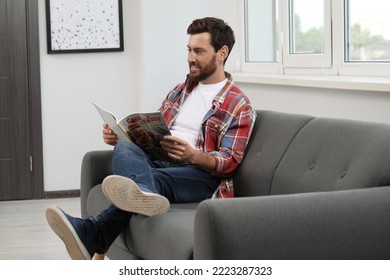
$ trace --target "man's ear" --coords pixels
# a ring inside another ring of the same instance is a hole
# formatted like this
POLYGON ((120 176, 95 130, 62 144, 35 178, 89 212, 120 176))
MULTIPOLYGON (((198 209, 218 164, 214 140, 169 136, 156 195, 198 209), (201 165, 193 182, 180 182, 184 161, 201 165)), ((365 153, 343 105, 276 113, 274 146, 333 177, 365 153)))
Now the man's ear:
POLYGON ((228 56, 229 52, 229 48, 225 45, 221 47, 218 52, 223 62, 228 56))

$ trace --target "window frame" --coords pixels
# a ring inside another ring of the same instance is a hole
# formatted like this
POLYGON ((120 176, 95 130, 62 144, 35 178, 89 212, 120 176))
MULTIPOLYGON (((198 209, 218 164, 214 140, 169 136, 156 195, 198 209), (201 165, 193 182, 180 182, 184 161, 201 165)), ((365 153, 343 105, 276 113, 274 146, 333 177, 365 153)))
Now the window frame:
MULTIPOLYGON (((280 73, 284 72, 279 61, 269 62, 254 62, 246 61, 246 49, 247 51, 246 45, 247 41, 246 22, 246 13, 245 0, 240 1, 240 6, 238 10, 240 15, 239 17, 241 25, 239 29, 242 36, 240 36, 241 40, 241 45, 242 47, 240 53, 240 58, 238 64, 239 64, 239 68, 242 72, 257 73, 280 73)), ((275 39, 276 47, 275 51, 276 51, 277 60, 280 59, 280 54, 282 50, 281 48, 280 39, 275 39)), ((279 22, 275 20, 276 24, 275 29, 277 34, 281 33, 280 32, 279 22)), ((278 7, 280 0, 275 0, 277 3, 278 7)), ((278 12, 277 17, 280 18, 280 12, 278 12)))
POLYGON ((275 74, 284 75, 294 74, 313 75, 324 76, 322 75, 351 76, 390 77, 390 63, 384 62, 346 62, 345 51, 344 47, 346 39, 345 21, 346 15, 346 0, 325 0, 325 12, 324 19, 325 23, 324 30, 324 45, 325 57, 321 58, 318 55, 306 54, 301 55, 297 54, 290 55, 288 50, 289 46, 289 21, 287 15, 289 15, 288 7, 289 0, 276 0, 278 7, 278 17, 276 29, 278 38, 277 45, 278 61, 274 62, 247 62, 245 55, 246 48, 245 17, 245 0, 242 0, 239 11, 240 27, 243 47, 241 47, 239 68, 241 73, 275 74))
POLYGON ((290 5, 293 0, 282 1, 281 11, 282 13, 281 19, 282 23, 283 42, 286 42, 283 47, 283 68, 328 68, 332 67, 332 41, 331 34, 332 36, 331 15, 331 0, 324 0, 324 21, 323 44, 323 54, 300 54, 292 53, 290 49, 291 35, 291 23, 293 22, 291 18, 291 9, 290 5))
POLYGON ((359 76, 390 77, 390 62, 347 62, 346 55, 345 44, 346 46, 346 23, 345 23, 347 16, 346 12, 347 4, 347 0, 332 0, 337 3, 335 3, 333 12, 341 22, 339 25, 343 27, 342 29, 337 31, 338 37, 339 45, 341 49, 339 52, 338 69, 338 74, 342 76, 359 76))

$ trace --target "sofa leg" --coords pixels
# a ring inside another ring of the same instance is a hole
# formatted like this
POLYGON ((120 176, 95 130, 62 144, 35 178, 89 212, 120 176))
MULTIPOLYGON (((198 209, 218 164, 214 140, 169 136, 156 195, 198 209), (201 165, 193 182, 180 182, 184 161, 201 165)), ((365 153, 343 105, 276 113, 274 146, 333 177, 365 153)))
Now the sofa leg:
POLYGON ((92 260, 104 260, 105 259, 105 255, 103 254, 101 254, 95 253, 93 257, 92 256, 92 260))

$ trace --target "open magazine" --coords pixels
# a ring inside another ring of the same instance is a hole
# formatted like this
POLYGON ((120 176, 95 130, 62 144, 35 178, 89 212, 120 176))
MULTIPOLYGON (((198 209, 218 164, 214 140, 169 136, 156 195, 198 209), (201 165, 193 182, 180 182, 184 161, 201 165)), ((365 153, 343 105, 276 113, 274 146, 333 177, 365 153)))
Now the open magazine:
POLYGON ((171 135, 170 131, 160 111, 145 113, 133 113, 124 117, 118 121, 116 117, 109 112, 94 103, 93 104, 102 118, 114 132, 118 137, 119 140, 124 140, 133 142, 146 152, 145 153, 153 160, 165 160, 170 161, 170 160, 166 152, 161 148, 160 142, 165 135, 171 135))

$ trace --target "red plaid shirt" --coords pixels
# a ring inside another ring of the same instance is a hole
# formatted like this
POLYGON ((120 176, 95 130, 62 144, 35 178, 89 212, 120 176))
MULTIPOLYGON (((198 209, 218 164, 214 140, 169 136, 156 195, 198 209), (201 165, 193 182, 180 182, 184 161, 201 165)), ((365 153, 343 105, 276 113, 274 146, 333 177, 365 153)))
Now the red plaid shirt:
MULTIPOLYGON (((256 113, 251 106, 250 101, 232 81, 228 80, 224 87, 216 96, 213 101, 211 108, 203 119, 202 126, 197 139, 196 148, 215 157, 216 161, 216 169, 212 174, 222 178, 221 182, 213 197, 220 198, 233 197, 234 195, 232 174, 241 162, 252 131, 256 117, 256 113)), ((182 105, 198 83, 187 79, 186 82, 178 85, 169 93, 159 109, 162 113, 169 127, 174 123, 182 105)))

